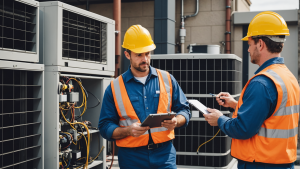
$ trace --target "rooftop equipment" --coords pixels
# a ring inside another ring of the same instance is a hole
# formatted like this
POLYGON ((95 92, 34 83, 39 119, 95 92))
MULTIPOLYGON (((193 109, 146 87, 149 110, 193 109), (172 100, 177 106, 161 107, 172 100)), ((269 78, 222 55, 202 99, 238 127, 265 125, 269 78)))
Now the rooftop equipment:
POLYGON ((57 1, 53 1, 49 2, 41 2, 40 5, 41 25, 40 29, 42 33, 41 40, 41 44, 40 48, 42 53, 40 54, 41 63, 48 65, 78 68, 92 69, 96 70, 105 71, 110 75, 114 72, 115 60, 114 48, 115 44, 115 22, 110 19, 85 10, 57 1))
POLYGON ((39 46, 39 23, 38 2, 31 0, 0 0, 0 55, 0 59, 7 60, 21 61, 28 62, 39 62, 38 52, 39 46))
MULTIPOLYGON (((151 65, 156 68, 162 69, 167 71, 174 76, 180 86, 188 99, 196 99, 208 107, 218 109, 226 116, 231 117, 232 114, 230 109, 219 106, 215 99, 209 93, 217 94, 222 91, 231 93, 236 100, 239 96, 242 89, 241 80, 241 59, 233 54, 202 54, 196 53, 194 54, 186 54, 152 55, 151 65)), ((212 138, 218 131, 220 127, 213 127, 208 124, 200 112, 191 107, 192 118, 188 126, 182 129, 175 129, 175 138, 173 141, 174 146, 177 151, 177 165, 182 166, 197 166, 215 168, 231 168, 235 161, 230 154, 230 148, 231 138, 223 133, 221 130, 214 139, 201 147, 198 154, 196 153, 199 145, 212 138)))

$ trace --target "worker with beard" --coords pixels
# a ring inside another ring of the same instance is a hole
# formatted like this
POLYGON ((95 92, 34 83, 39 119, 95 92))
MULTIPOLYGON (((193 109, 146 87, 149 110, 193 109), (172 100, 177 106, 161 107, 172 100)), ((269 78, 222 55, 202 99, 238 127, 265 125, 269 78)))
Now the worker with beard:
POLYGON ((174 139, 174 129, 179 128, 186 127, 191 117, 186 97, 176 81, 172 75, 165 71, 154 68, 150 66, 151 53, 156 47, 147 29, 139 25, 132 25, 125 34, 122 47, 126 49, 124 53, 126 58, 130 60, 130 66, 128 70, 110 83, 105 92, 98 125, 101 135, 109 141, 116 141, 117 146, 120 147, 118 153, 118 161, 121 169, 176 169, 176 151, 171 141, 174 139), (178 114, 170 120, 165 120, 161 123, 161 127, 156 128, 142 127, 140 125, 146 118, 149 114, 164 113, 168 113, 172 111, 178 114))
POLYGON ((213 109, 207 109, 211 114, 204 115, 209 124, 213 126, 219 126, 224 133, 232 138, 231 151, 231 155, 238 159, 238 169, 244 169, 248 168, 263 169, 273 168, 280 169, 293 169, 297 156, 297 141, 299 114, 299 88, 298 81, 284 63, 284 59, 280 55, 284 45, 285 40, 285 36, 289 36, 289 30, 285 21, 278 13, 268 11, 257 14, 252 20, 249 25, 247 36, 241 40, 248 41, 249 46, 248 51, 250 54, 251 62, 260 66, 253 77, 246 83, 237 102, 230 94, 222 92, 217 95, 217 100, 219 104, 225 107, 231 107, 235 110, 231 118, 224 116, 220 111, 213 109))

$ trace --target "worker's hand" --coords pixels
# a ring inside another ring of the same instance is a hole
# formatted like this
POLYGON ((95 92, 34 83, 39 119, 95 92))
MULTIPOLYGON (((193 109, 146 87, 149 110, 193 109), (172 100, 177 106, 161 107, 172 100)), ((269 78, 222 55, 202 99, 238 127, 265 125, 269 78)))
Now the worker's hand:
POLYGON ((151 128, 149 127, 141 127, 140 124, 142 123, 136 122, 134 123, 128 127, 128 130, 127 130, 130 136, 137 137, 141 136, 142 135, 148 130, 151 128))
POLYGON ((216 97, 216 101, 218 102, 218 104, 224 107, 230 107, 234 109, 235 109, 235 108, 237 104, 237 102, 229 93, 225 92, 223 92, 219 93, 216 97))
POLYGON ((219 111, 219 110, 207 108, 207 111, 211 113, 207 114, 203 114, 203 117, 204 115, 206 121, 212 126, 218 126, 218 121, 219 117, 223 115, 224 114, 219 111))
POLYGON ((177 124, 177 119, 178 118, 174 117, 170 120, 164 120, 161 124, 161 126, 166 128, 170 131, 174 130, 176 128, 177 124))

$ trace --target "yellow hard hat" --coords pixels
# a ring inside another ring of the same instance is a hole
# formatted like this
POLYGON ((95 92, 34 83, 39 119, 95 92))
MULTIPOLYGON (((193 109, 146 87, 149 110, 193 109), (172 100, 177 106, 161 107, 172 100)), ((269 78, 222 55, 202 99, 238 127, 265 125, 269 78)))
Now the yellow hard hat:
POLYGON ((289 36, 289 30, 285 21, 280 15, 274 12, 269 11, 265 11, 258 14, 253 18, 249 25, 247 35, 241 40, 246 41, 247 41, 249 37, 256 36, 265 36, 263 35, 275 36, 284 35, 289 36))
POLYGON ((127 49, 136 53, 143 53, 151 51, 155 49, 156 47, 154 43, 148 30, 140 25, 133 25, 127 30, 125 34, 123 43, 122 47, 127 49))

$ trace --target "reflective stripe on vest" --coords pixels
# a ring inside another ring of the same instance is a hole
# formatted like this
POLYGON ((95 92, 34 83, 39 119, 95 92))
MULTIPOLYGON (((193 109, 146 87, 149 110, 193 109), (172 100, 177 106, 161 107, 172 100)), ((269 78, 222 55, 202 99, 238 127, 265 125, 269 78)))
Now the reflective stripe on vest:
MULTIPOLYGON (((116 108, 120 117, 119 126, 124 127, 129 126, 136 122, 140 122, 139 118, 138 118, 130 101, 126 90, 122 76, 118 76, 115 80, 112 81, 111 85, 115 102, 116 108)), ((157 69, 158 76, 160 89, 160 93, 158 109, 158 113, 164 113, 171 112, 172 100, 172 85, 171 78, 168 72, 157 69)), ((130 136, 120 140, 116 141, 118 146, 123 147, 136 147, 143 146, 148 144, 149 134, 147 130, 143 135, 137 138, 130 136)), ((163 142, 170 140, 174 138, 174 131, 170 131, 163 127, 155 128, 150 129, 150 130, 154 143, 158 143, 163 142)))
MULTIPOLYGON (((291 107, 286 107, 287 102, 288 98, 287 89, 285 84, 281 77, 275 72, 272 70, 270 69, 266 71, 266 72, 275 78, 280 85, 283 93, 281 94, 283 95, 281 103, 279 109, 272 115, 275 116, 283 116, 288 115, 293 113, 291 112, 297 113, 300 111, 289 111, 291 110, 295 110, 290 108, 292 107, 297 109, 298 105, 290 106, 291 107)), ((285 138, 294 137, 298 132, 298 127, 291 129, 287 130, 275 129, 269 129, 261 127, 258 133, 259 136, 261 136, 269 138, 285 138), (295 132, 296 130, 296 134, 295 132)))
POLYGON ((168 95, 168 101, 167 112, 171 112, 171 106, 170 108, 171 102, 171 93, 170 95, 171 91, 171 86, 170 86, 167 72, 163 71, 161 71, 161 73, 164 83, 166 91, 168 95))
POLYGON ((296 136, 298 133, 298 127, 296 127, 292 129, 287 130, 275 129, 268 129, 261 127, 263 128, 260 128, 258 135, 261 136, 268 138, 288 138, 296 136))
POLYGON ((250 79, 245 86, 242 92, 235 111, 232 117, 235 118, 238 116, 238 109, 242 106, 244 94, 251 80, 255 77, 260 75, 264 75, 270 78, 275 84, 278 94, 277 104, 274 113, 268 118, 264 122, 256 135, 255 135, 249 139, 242 140, 232 139, 231 153, 233 157, 237 158, 244 161, 253 162, 253 161, 258 162, 276 164, 283 164, 295 162, 297 155, 297 139, 298 131, 299 109, 299 86, 297 80, 284 64, 272 64, 250 79))

